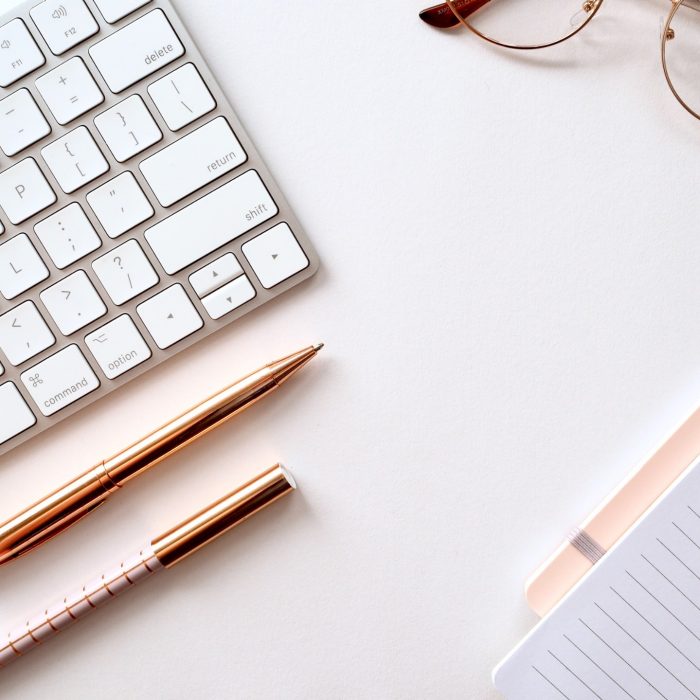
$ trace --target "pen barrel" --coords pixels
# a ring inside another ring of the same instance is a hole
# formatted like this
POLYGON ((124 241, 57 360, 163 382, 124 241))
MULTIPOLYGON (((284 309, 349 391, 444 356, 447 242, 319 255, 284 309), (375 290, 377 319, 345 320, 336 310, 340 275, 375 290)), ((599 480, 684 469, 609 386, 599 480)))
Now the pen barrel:
POLYGON ((253 373, 199 404, 104 462, 105 473, 119 487, 138 475, 212 430, 258 401, 278 386, 273 372, 270 367, 265 367, 253 373))
POLYGON ((7 666, 36 647, 46 642, 76 622, 164 568, 149 544, 141 550, 106 572, 66 596, 59 602, 53 604, 40 613, 30 618, 22 625, 11 631, 4 639, 0 639, 0 668, 7 666))

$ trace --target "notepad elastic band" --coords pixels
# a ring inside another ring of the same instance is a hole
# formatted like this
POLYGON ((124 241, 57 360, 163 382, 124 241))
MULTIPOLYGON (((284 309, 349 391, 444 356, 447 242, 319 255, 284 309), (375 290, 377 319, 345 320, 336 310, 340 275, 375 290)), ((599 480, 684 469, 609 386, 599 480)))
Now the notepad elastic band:
POLYGON ((585 531, 578 528, 573 528, 568 535, 569 542, 581 553, 594 564, 598 562, 605 554, 606 550, 585 531))

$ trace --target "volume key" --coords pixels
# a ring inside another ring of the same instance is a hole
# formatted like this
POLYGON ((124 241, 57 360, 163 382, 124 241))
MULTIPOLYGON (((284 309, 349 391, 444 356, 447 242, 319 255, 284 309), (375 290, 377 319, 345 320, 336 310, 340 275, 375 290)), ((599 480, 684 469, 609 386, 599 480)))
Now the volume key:
POLYGON ((45 63, 44 57, 23 21, 17 18, 0 27, 0 83, 0 87, 7 87, 45 63))

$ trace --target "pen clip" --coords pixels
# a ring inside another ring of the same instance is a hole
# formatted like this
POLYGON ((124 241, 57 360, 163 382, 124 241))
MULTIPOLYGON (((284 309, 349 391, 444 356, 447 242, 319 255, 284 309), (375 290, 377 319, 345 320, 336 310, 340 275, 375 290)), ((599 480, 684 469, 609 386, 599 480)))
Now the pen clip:
POLYGON ((19 543, 15 548, 15 552, 9 558, 9 560, 15 560, 27 554, 65 531, 77 523, 92 512, 107 501, 106 496, 103 500, 76 514, 66 519, 62 522, 53 524, 49 523, 42 531, 42 533, 30 544, 19 543))

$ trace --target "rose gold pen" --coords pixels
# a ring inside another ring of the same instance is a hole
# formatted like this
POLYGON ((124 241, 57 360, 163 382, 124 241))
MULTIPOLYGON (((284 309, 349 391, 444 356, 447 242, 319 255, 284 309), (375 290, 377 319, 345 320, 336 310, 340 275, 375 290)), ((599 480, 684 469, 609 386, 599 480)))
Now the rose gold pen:
POLYGON ((230 419, 272 392, 295 374, 314 357, 324 345, 319 344, 299 351, 265 366, 224 389, 112 457, 95 466, 0 526, 0 565, 18 557, 39 546, 77 522, 107 500, 109 496, 130 481, 173 453, 230 419))
POLYGON ((22 624, 0 640, 0 670, 102 605, 130 589, 136 584, 165 568, 170 568, 252 515, 295 489, 295 484, 290 474, 278 464, 175 527, 154 539, 142 549, 34 616, 29 618, 22 624))

